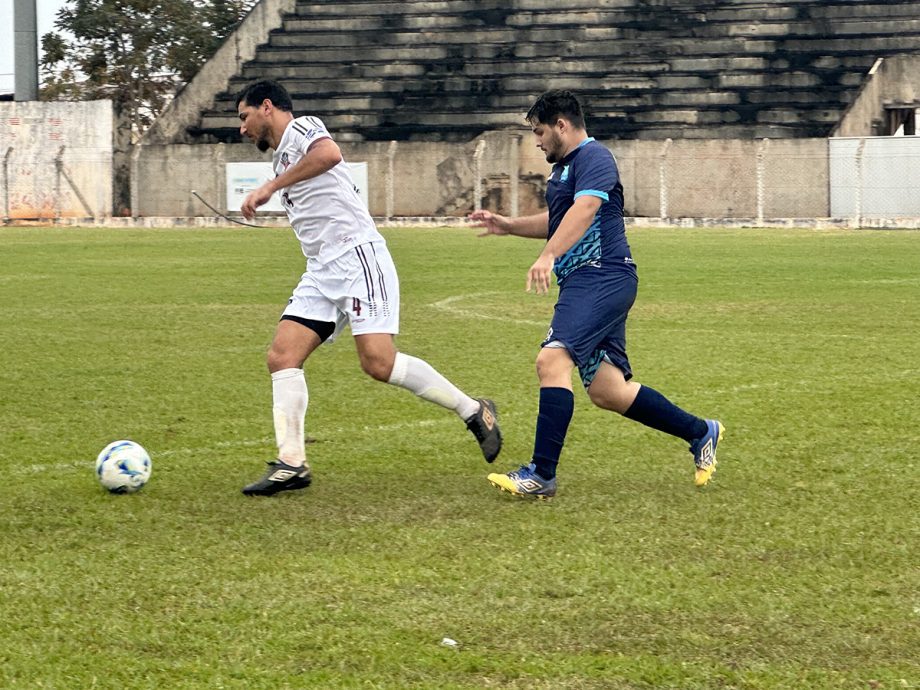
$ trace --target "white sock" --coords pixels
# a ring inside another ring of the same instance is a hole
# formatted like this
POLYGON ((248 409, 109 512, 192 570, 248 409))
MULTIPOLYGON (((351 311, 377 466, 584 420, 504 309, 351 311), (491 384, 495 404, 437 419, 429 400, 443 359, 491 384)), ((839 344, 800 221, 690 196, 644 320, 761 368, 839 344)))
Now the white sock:
POLYGON ((391 374, 388 383, 407 389, 424 399, 456 412, 464 420, 472 416, 479 410, 481 404, 461 391, 426 362, 418 358, 397 352, 391 374))
POLYGON ((308 391, 303 370, 298 368, 289 368, 271 373, 273 397, 273 417, 276 441, 278 448, 278 458, 286 464, 297 467, 305 465, 305 453, 304 424, 308 401, 308 391))

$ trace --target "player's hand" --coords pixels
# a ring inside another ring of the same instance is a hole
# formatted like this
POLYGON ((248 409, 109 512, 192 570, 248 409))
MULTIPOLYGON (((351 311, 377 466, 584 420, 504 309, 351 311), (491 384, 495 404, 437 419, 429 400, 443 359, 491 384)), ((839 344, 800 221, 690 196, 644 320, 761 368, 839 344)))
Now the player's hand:
POLYGON ((479 210, 472 213, 467 217, 471 220, 476 222, 476 227, 481 227, 487 230, 477 236, 484 237, 490 235, 506 235, 510 234, 510 230, 511 222, 509 218, 486 210, 479 210))
POLYGON ((526 291, 530 293, 532 289, 537 294, 545 294, 549 292, 554 262, 554 256, 541 254, 537 260, 531 267, 528 272, 526 286, 526 291))
POLYGON ((265 184, 249 193, 242 203, 241 208, 242 215, 248 220, 254 218, 257 208, 262 205, 268 202, 274 192, 265 184))

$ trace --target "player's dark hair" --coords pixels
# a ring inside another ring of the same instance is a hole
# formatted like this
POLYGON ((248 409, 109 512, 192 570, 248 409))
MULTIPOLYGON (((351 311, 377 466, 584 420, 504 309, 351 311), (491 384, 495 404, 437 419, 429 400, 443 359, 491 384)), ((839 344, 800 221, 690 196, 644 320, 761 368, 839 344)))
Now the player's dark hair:
POLYGON ((247 85, 238 95, 236 101, 237 108, 242 101, 248 106, 258 106, 266 99, 270 100, 275 107, 282 111, 289 112, 293 110, 292 100, 287 90, 278 82, 271 80, 262 80, 247 85))
POLYGON ((575 94, 567 90, 556 90, 548 91, 541 95, 527 113, 526 120, 533 125, 537 123, 552 126, 562 117, 569 121, 574 127, 582 129, 586 126, 581 102, 575 94))

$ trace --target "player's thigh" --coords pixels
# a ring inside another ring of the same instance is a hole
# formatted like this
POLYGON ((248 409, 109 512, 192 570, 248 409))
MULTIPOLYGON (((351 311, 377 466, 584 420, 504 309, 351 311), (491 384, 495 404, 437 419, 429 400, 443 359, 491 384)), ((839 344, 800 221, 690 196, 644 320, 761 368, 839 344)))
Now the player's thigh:
POLYGON ((325 276, 323 270, 304 272, 281 316, 283 317, 292 317, 302 321, 310 321, 335 323, 340 315, 334 300, 328 295, 324 284, 329 278, 325 276))
POLYGON ((625 322, 629 311, 635 299, 637 283, 634 272, 624 272, 608 273, 592 267, 583 267, 570 274, 562 284, 550 329, 544 344, 556 341, 563 343, 577 366, 584 367, 590 364, 598 348, 612 333, 625 332, 625 322))
POLYGON ((296 321, 286 319, 282 319, 277 325, 267 358, 269 371, 274 372, 289 368, 299 368, 315 349, 319 347, 323 342, 319 334, 314 330, 296 321))

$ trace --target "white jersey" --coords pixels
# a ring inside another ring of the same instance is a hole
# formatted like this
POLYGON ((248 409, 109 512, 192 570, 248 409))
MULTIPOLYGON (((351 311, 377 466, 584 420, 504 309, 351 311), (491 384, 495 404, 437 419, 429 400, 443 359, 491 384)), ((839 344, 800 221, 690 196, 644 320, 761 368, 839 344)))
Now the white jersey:
MULTIPOLYGON (((384 241, 356 189, 344 160, 321 175, 301 181, 280 190, 281 199, 295 233, 307 258, 320 264, 328 263, 353 247, 369 242, 384 241)), ((314 142, 331 136, 319 118, 302 115, 289 123, 273 156, 273 167, 276 175, 280 175, 300 160, 314 142)))

